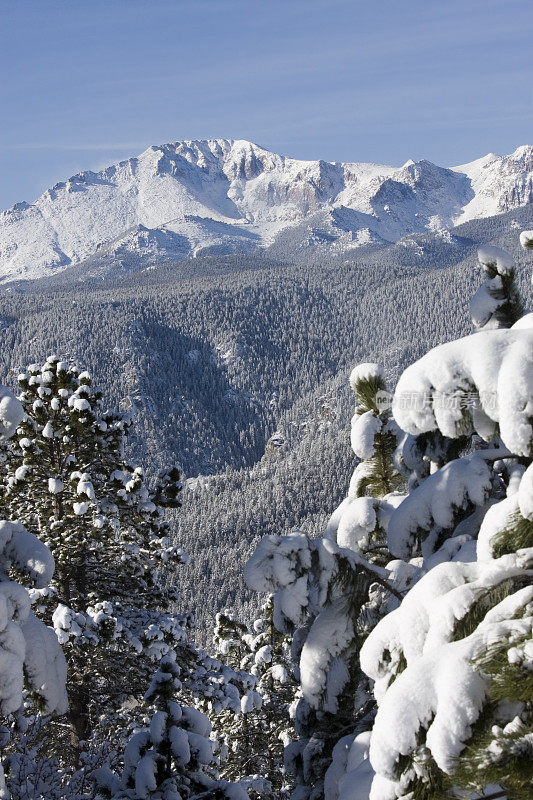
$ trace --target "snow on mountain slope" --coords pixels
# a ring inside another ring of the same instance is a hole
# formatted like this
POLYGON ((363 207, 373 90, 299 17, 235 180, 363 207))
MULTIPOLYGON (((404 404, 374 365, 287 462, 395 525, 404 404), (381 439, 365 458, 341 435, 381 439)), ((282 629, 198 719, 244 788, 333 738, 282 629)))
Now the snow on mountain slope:
POLYGON ((247 252, 294 240, 286 232, 296 231, 300 248, 317 246, 341 253, 362 245, 396 241, 409 233, 446 228, 473 218, 496 214, 532 202, 533 148, 526 146, 505 157, 491 155, 454 169, 443 168, 424 160, 395 167, 368 164, 297 160, 273 153, 246 141, 220 140, 184 141, 148 148, 144 153, 98 172, 83 172, 47 190, 34 204, 19 203, 0 216, 0 280, 31 279, 50 275, 105 251, 119 258, 133 255, 142 263, 144 256, 180 259, 207 253, 247 252))
POLYGON ((501 157, 491 153, 470 163, 453 168, 456 172, 466 174, 474 192, 472 200, 465 206, 461 215, 456 221, 456 225, 473 219, 496 215, 533 202, 533 146, 522 146, 509 156, 501 157))

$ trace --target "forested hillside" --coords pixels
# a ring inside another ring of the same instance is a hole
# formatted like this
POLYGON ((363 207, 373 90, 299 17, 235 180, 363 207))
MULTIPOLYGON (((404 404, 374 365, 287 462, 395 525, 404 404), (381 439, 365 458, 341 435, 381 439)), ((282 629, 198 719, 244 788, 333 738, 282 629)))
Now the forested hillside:
POLYGON ((180 583, 190 607, 195 607, 204 632, 215 609, 233 602, 246 605, 250 597, 240 581, 241 567, 258 536, 299 527, 318 535, 329 511, 344 494, 353 463, 344 437, 351 410, 346 377, 354 362, 370 359, 385 361, 391 385, 405 366, 435 344, 469 333, 468 300, 480 280, 475 254, 478 244, 490 241, 506 248, 516 257, 518 280, 527 298, 528 266, 517 245, 516 229, 531 226, 530 206, 497 217, 467 223, 448 233, 412 235, 389 247, 361 251, 356 259, 263 262, 252 257, 214 258, 169 264, 117 279, 93 277, 79 269, 72 282, 59 279, 7 286, 0 295, 0 314, 3 320, 0 379, 12 386, 17 372, 31 362, 41 362, 50 352, 85 365, 110 401, 136 416, 129 446, 150 474, 177 461, 189 480, 182 512, 175 517, 175 534, 193 558, 180 583))

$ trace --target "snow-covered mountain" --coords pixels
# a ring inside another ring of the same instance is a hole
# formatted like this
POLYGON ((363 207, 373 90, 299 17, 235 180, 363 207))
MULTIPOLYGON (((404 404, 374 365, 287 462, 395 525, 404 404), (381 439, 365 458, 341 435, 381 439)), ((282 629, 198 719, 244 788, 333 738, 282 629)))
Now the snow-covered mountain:
POLYGON ((206 254, 288 249, 346 252, 361 246, 396 241, 410 233, 447 228, 472 219, 495 215, 533 202, 533 146, 522 146, 509 156, 490 155, 450 170, 423 160, 394 167, 371 164, 296 160, 273 153, 247 141, 217 139, 201 141, 184 141, 148 148, 144 153, 98 172, 83 172, 48 189, 34 204, 18 203, 0 216, 0 281, 45 277, 87 259, 112 258, 136 268, 164 259, 178 260, 206 254))

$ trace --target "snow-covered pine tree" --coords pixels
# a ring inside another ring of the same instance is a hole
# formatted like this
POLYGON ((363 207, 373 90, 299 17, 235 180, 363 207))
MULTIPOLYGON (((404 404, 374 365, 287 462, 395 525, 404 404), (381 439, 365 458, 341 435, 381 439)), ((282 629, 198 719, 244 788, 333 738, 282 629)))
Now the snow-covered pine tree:
POLYGON ((515 266, 512 257, 505 251, 493 246, 486 246, 478 249, 478 260, 485 273, 486 277, 482 285, 472 298, 470 304, 470 313, 476 330, 500 328, 509 328, 521 317, 524 311, 523 304, 515 280, 515 266))
POLYGON ((248 629, 245 624, 237 620, 229 610, 225 610, 216 614, 213 636, 214 653, 217 658, 232 669, 239 670, 249 654, 249 647, 245 640, 248 629))
MULTIPOLYGON (((405 371, 396 388, 393 409, 397 422, 414 436, 437 429, 447 438, 469 435, 469 452, 438 469, 415 488, 392 516, 389 525, 390 551, 419 565, 402 604, 378 623, 361 649, 361 667, 373 680, 378 709, 370 736, 355 739, 344 754, 344 774, 337 778, 334 800, 378 800, 458 798, 478 796, 524 800, 533 792, 533 714, 531 672, 533 647, 533 333, 531 314, 524 316, 510 328, 486 331, 436 348, 405 371)), ((532 237, 520 237, 526 247, 532 237)))
POLYGON ((398 429, 393 420, 390 409, 392 396, 388 391, 382 368, 376 364, 359 364, 350 374, 350 384, 356 396, 356 408, 351 423, 351 445, 355 454, 361 461, 354 473, 350 487, 350 494, 355 497, 367 496, 379 498, 397 490, 402 485, 403 480, 394 463, 394 455, 398 445, 398 429))
POLYGON ((291 649, 292 642, 289 636, 278 631, 274 623, 274 605, 273 598, 269 597, 262 607, 260 617, 254 621, 248 638, 250 653, 248 670, 257 679, 256 690, 261 698, 261 709, 257 712, 258 724, 262 728, 265 746, 262 752, 262 762, 256 772, 265 777, 270 785, 273 797, 277 800, 288 796, 293 786, 292 776, 288 775, 284 767, 284 750, 296 737, 291 714, 299 687, 295 677, 295 669, 291 649))
MULTIPOLYGON (((242 697, 240 707, 217 714, 211 714, 211 719, 221 747, 221 774, 230 780, 240 780, 248 777, 252 783, 256 774, 262 789, 264 783, 256 768, 258 760, 262 755, 263 742, 260 729, 256 729, 256 716, 252 713, 261 707, 261 699, 254 686, 242 697)), ((217 613, 213 637, 216 658, 228 667, 236 671, 250 668, 250 649, 247 639, 248 628, 245 624, 238 621, 231 612, 227 611, 217 613)))
MULTIPOLYGON (((14 748, 10 733, 17 727, 6 723, 13 720, 22 706, 24 687, 35 698, 41 710, 47 714, 64 714, 67 708, 66 685, 66 662, 53 630, 46 626, 32 613, 28 590, 14 579, 19 577, 32 588, 41 589, 51 580, 54 569, 54 560, 48 548, 19 522, 2 519, 0 523, 0 713, 3 723, 0 728, 0 797, 10 799, 10 791, 6 783, 4 769, 9 767, 4 756, 14 748)), ((15 433, 23 418, 24 411, 20 403, 3 385, 0 389, 0 441, 4 442, 15 433)))
MULTIPOLYGON (((131 717, 155 666, 163 656, 172 655, 181 667, 182 692, 190 698, 198 691, 218 708, 239 704, 239 689, 231 683, 231 674, 189 642, 190 617, 170 612, 176 596, 161 572, 185 560, 182 551, 170 543, 168 526, 155 500, 176 506, 181 486, 176 471, 165 472, 154 492, 147 490, 141 469, 129 466, 124 457, 124 442, 129 423, 126 417, 105 409, 100 392, 92 386, 90 375, 52 357, 42 366, 34 365, 19 377, 22 392, 20 396, 26 415, 6 453, 2 504, 5 512, 16 516, 45 540, 56 558, 57 572, 48 589, 35 596, 37 613, 53 625, 68 659, 69 720, 74 763, 79 761, 81 742, 96 734, 106 739, 120 736, 125 718, 120 709, 125 701, 131 717)), ((61 728, 53 732, 56 748, 62 750, 61 728)))
POLYGON ((273 622, 274 602, 270 597, 262 607, 260 617, 254 621, 250 630, 227 612, 218 615, 214 636, 217 657, 235 670, 245 669, 256 678, 255 690, 242 698, 241 713, 236 715, 228 711, 214 718, 213 723, 217 737, 225 741, 225 754, 221 774, 230 780, 243 780, 252 798, 280 798, 289 796, 291 781, 284 769, 284 748, 295 736, 289 712, 297 691, 291 654, 290 638, 276 629, 273 622))
POLYGON ((177 700, 183 688, 180 678, 180 668, 172 658, 164 656, 145 696, 147 707, 147 726, 134 731, 124 751, 124 763, 122 773, 118 775, 105 768, 98 771, 95 776, 102 797, 114 800, 188 800, 192 798, 208 800, 247 800, 247 793, 241 786, 211 777, 216 772, 217 760, 215 753, 216 742, 211 736, 211 725, 208 717, 196 708, 180 704, 177 700))
POLYGON ((295 708, 294 718, 298 741, 290 744, 286 751, 286 758, 297 778, 298 785, 292 796, 296 798, 324 798, 324 780, 335 745, 349 732, 368 725, 374 702, 366 677, 360 671, 358 654, 362 642, 380 615, 401 598, 398 587, 403 588, 407 576, 394 562, 389 569, 380 566, 389 561, 386 545, 388 519, 403 496, 396 491, 404 481, 394 464, 393 456, 398 445, 398 429, 390 418, 390 400, 381 370, 376 364, 362 364, 355 368, 350 379, 357 398, 356 412, 352 421, 352 448, 363 461, 355 469, 347 497, 330 518, 324 538, 313 540, 301 534, 263 539, 245 568, 245 579, 255 590, 274 592, 274 622, 279 631, 290 630, 293 635, 293 656, 298 659, 301 697, 295 708))
POLYGON ((67 656, 71 737, 76 760, 79 754, 79 741, 88 739, 98 717, 139 692, 151 669, 151 661, 184 637, 184 620, 166 613, 172 599, 159 582, 156 570, 169 561, 182 562, 182 553, 168 540, 168 528, 144 483, 142 472, 129 466, 124 459, 124 439, 129 420, 103 407, 101 392, 94 388, 89 375, 51 356, 42 366, 32 365, 19 377, 20 397, 26 416, 7 448, 2 503, 5 512, 21 520, 29 530, 41 535, 54 555, 57 567, 50 589, 38 600, 37 613, 53 625, 67 656))
POLYGON ((361 459, 352 476, 347 496, 331 517, 324 535, 337 541, 340 546, 349 548, 363 555, 371 562, 383 564, 389 561, 386 536, 387 522, 393 508, 403 497, 398 492, 405 480, 396 467, 394 457, 398 447, 400 431, 392 418, 390 408, 392 396, 387 389, 382 369, 378 364, 364 363, 354 368, 350 376, 350 383, 356 395, 356 408, 351 423, 351 446, 356 456, 361 459))

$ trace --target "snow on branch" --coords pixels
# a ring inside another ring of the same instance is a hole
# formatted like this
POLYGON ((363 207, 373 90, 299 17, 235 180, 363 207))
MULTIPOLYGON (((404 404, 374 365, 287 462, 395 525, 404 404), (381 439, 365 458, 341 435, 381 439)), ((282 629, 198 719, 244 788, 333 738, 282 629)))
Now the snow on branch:
MULTIPOLYGON (((399 758, 417 749, 420 728, 426 728, 426 746, 440 769, 450 774, 453 770, 457 756, 461 753, 484 704, 486 692, 486 683, 481 673, 475 669, 474 661, 477 656, 505 637, 531 634, 531 615, 523 617, 518 616, 533 600, 533 586, 528 586, 507 597, 491 609, 472 634, 458 641, 447 641, 447 636, 428 637, 422 655, 397 677, 380 704, 373 729, 370 752, 373 768, 389 780, 397 779, 399 758)), ((448 611, 457 612, 447 598, 444 605, 448 611)), ((442 613, 435 618, 442 621, 442 613)))
POLYGON ((500 248, 490 245, 485 245, 478 249, 478 260, 481 266, 488 272, 496 271, 500 275, 507 275, 511 273, 514 268, 514 261, 510 254, 500 248))
POLYGON ((488 441, 499 433, 506 447, 518 456, 533 456, 533 329, 504 329, 483 331, 462 339, 438 346, 405 370, 398 383, 393 401, 393 413, 397 422, 406 432, 416 435, 437 429, 450 438, 456 438, 473 430, 488 441))
MULTIPOLYGON (((492 472, 487 463, 484 451, 477 451, 469 456, 451 461, 429 477, 406 498, 393 513, 389 521, 387 538, 390 552, 398 558, 408 559, 416 553, 418 544, 421 544, 422 554, 426 557, 433 553, 444 533, 452 531, 461 512, 473 506, 482 506, 486 501, 492 486, 492 472)), ((494 451, 486 451, 490 455, 494 451)))
POLYGON ((35 535, 28 531, 19 523, 12 523, 5 521, 0 521, 0 528, 10 527, 11 535, 5 547, 5 553, 14 567, 18 570, 29 575, 36 589, 45 588, 52 578, 55 566, 52 554, 48 548, 35 535))
POLYGON ((406 595, 401 605, 381 620, 373 630, 363 645, 360 654, 361 666, 365 673, 375 681, 375 694, 378 700, 382 698, 393 678, 398 664, 404 660, 408 666, 420 657, 452 639, 457 621, 463 619, 479 595, 486 590, 516 576, 522 576, 525 569, 533 578, 532 552, 523 551, 517 554, 509 554, 487 562, 450 562, 437 565, 419 580, 406 595))
POLYGON ((0 439, 6 439, 13 435, 17 427, 24 417, 24 411, 22 405, 6 387, 0 385, 0 439))

